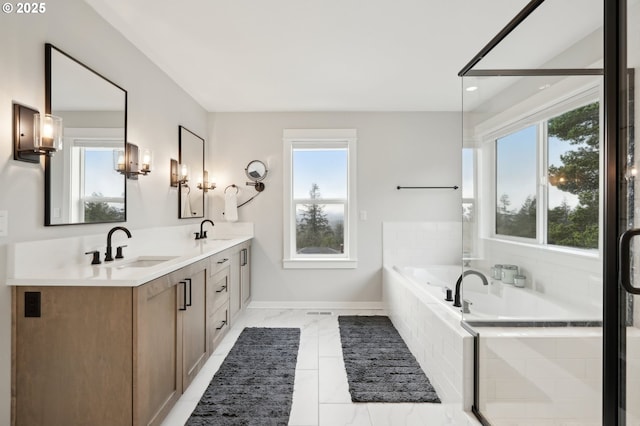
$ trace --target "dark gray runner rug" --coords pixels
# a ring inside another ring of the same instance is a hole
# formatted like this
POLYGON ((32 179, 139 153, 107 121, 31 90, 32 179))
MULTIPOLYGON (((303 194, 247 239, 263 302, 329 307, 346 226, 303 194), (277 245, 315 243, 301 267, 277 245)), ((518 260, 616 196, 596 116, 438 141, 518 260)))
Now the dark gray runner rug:
POLYGON ((296 365, 300 336, 300 328, 245 328, 242 332, 228 355, 223 362, 186 424, 192 426, 201 425, 287 425, 291 409, 296 365))
POLYGON ((343 354, 349 385, 352 402, 441 402, 427 377, 388 317, 384 316, 338 316, 343 354))

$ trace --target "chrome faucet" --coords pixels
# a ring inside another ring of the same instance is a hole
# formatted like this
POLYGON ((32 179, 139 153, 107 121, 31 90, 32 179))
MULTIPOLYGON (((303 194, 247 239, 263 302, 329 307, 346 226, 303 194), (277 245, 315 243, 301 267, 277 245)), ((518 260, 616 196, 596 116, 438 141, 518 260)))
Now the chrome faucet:
MULTIPOLYGON (((131 238, 132 236, 129 230, 122 226, 117 226, 113 228, 108 232, 107 241, 107 246, 105 256, 105 260, 106 262, 115 260, 112 256, 112 247, 111 242, 112 236, 114 232, 120 230, 126 233, 128 238, 131 238)), ((118 247, 118 251, 117 258, 123 258, 122 254, 121 247, 118 247)))
POLYGON ((209 223, 213 226, 215 226, 214 222, 208 219, 206 219, 201 222, 200 227, 200 232, 195 232, 195 239, 197 240, 202 239, 206 239, 207 237, 207 231, 203 231, 204 224, 208 222, 209 223))
POLYGON ((484 285, 488 285, 488 281, 485 275, 478 271, 472 270, 466 270, 461 274, 456 283, 455 290, 455 294, 453 306, 456 307, 461 307, 460 291, 463 278, 468 275, 476 275, 480 277, 484 285))

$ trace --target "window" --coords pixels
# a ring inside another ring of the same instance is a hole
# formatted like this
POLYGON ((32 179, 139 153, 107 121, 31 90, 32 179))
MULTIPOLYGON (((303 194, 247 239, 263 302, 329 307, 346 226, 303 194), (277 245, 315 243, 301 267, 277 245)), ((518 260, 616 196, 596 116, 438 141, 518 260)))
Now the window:
POLYGON ((537 243, 584 249, 597 249, 599 237, 599 174, 600 164, 599 141, 599 102, 592 102, 548 117, 534 124, 495 139, 495 235, 535 239, 537 243), (542 162, 538 153, 544 153, 542 162))
POLYGON ((528 238, 536 238, 536 161, 537 139, 537 126, 530 126, 526 128, 510 134, 496 140, 496 234, 528 238))
POLYGON ((549 244, 592 249, 598 249, 599 207, 599 102, 594 103, 566 112, 547 121, 548 147, 548 213, 547 240, 549 244))
POLYGON ((355 268, 355 151, 356 135, 355 130, 284 130, 285 181, 284 266, 288 268, 355 268))
POLYGON ((75 184, 78 194, 77 201, 78 222, 100 222, 125 221, 124 206, 124 194, 122 190, 122 176, 113 169, 113 150, 122 146, 122 142, 115 146, 106 141, 90 141, 97 146, 76 144, 73 148, 72 159, 78 162, 71 167, 77 168, 80 172, 75 174, 78 180, 75 184), (96 170, 102 172, 96 174, 96 170))
POLYGON ((478 237, 478 232, 476 196, 475 178, 477 170, 476 163, 476 150, 472 148, 462 148, 462 212, 463 234, 463 256, 468 258, 480 256, 477 243, 478 237))

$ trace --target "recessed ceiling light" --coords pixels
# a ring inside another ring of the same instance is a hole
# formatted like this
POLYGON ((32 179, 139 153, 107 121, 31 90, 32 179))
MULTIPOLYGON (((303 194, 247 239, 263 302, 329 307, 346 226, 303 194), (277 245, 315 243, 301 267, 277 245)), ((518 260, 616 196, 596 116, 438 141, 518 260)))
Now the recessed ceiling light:
POLYGON ((475 91, 479 88, 476 86, 470 86, 466 88, 466 91, 471 92, 475 91))

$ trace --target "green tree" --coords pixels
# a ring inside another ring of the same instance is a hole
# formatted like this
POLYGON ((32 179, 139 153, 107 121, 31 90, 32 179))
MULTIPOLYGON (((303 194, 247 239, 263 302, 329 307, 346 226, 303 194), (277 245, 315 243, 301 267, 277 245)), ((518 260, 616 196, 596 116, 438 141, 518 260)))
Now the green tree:
MULTIPOLYGON (((86 202, 84 208, 84 216, 85 222, 103 222, 124 221, 124 214, 123 210, 112 206, 105 202, 86 202)), ((94 193, 93 196, 97 196, 102 195, 94 193)))
POLYGON ((599 182, 599 102, 591 104, 578 108, 556 117, 548 122, 548 135, 570 144, 574 149, 566 152, 560 157, 562 165, 549 167, 549 183, 561 190, 576 195, 580 203, 572 211, 566 203, 549 211, 548 241, 553 244, 585 248, 597 248, 598 240, 599 182))
MULTIPOLYGON (((324 211, 323 205, 314 202, 314 203, 305 204, 296 225, 296 241, 298 252, 302 249, 325 247, 331 247, 334 239, 334 232, 324 211)), ((309 195, 310 199, 318 201, 321 197, 319 187, 316 183, 313 183, 309 195)))

